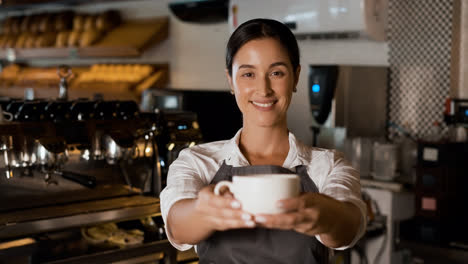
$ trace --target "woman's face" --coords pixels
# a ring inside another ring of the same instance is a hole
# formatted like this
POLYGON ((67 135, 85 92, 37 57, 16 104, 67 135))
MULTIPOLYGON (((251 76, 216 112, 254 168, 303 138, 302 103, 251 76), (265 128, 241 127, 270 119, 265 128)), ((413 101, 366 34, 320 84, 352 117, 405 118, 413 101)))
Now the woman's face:
POLYGON ((264 127, 269 127, 281 125, 286 125, 287 110, 291 101, 292 93, 295 88, 300 70, 300 66, 295 73, 290 61, 287 50, 284 49, 280 42, 272 38, 264 38, 249 41, 240 48, 233 59, 232 70, 232 77, 227 74, 231 88, 234 92, 238 106, 243 114, 244 126, 248 124, 264 127))

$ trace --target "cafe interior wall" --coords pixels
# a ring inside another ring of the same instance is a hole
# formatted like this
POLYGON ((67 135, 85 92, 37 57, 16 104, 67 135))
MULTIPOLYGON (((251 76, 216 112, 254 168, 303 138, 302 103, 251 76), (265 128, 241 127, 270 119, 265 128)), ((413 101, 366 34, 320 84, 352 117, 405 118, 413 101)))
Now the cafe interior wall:
MULTIPOLYGON (((455 0, 437 1, 438 0, 424 1, 391 0, 389 11, 389 49, 390 75, 388 109, 388 121, 392 124, 388 129, 389 138, 403 129, 416 138, 428 139, 447 132, 448 130, 443 121, 443 113, 445 109, 445 101, 449 96, 451 85, 451 80, 458 66, 450 63, 459 55, 452 57, 452 43, 460 44, 453 35, 454 17, 454 9, 460 10, 454 7, 455 0)), ((463 84, 463 74, 459 74, 461 78, 454 78, 463 84)), ((466 2, 463 7, 466 9, 466 2)))
MULTIPOLYGON (((220 90, 228 91, 229 88, 225 77, 224 64, 225 47, 230 33, 227 22, 212 24, 194 24, 183 22, 171 14, 167 4, 172 0, 151 1, 147 0, 140 0, 136 1, 118 1, 76 6, 73 10, 93 13, 113 8, 120 10, 124 18, 147 18, 161 16, 170 16, 170 29, 169 38, 163 42, 150 48, 139 58, 124 59, 120 58, 86 59, 46 59, 30 61, 32 65, 43 66, 56 65, 62 63, 73 65, 82 64, 107 63, 169 63, 170 71, 170 78, 169 87, 175 89, 220 90)), ((298 91, 293 97, 288 116, 288 124, 291 131, 301 140, 307 144, 312 144, 312 135, 310 127, 314 122, 310 110, 308 99, 307 81, 308 65, 317 64, 371 65, 380 66, 388 66, 388 43, 372 41, 364 37, 352 39, 333 39, 321 40, 303 39, 299 40, 301 55, 302 72, 298 84, 298 91)), ((54 7, 48 6, 46 10, 62 10, 61 6, 54 7)), ((336 133, 331 133, 330 138, 336 137, 336 133)), ((39 8, 33 12, 41 12, 39 8)))

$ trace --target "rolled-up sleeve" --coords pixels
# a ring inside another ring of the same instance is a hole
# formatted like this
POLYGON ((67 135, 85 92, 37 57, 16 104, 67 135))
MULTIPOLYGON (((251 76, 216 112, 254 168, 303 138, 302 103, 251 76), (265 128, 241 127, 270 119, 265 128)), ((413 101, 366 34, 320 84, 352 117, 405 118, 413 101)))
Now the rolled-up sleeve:
POLYGON ((190 149, 184 149, 179 153, 179 157, 170 165, 167 178, 167 185, 160 194, 160 202, 161 212, 165 226, 166 233, 171 244, 177 249, 182 251, 190 249, 193 245, 185 244, 179 244, 175 243, 167 227, 167 220, 168 214, 172 206, 177 202, 184 199, 191 199, 196 198, 200 189, 205 185, 200 176, 200 174, 193 156, 190 152, 190 149))
POLYGON ((366 206, 362 199, 361 194, 360 176, 358 171, 352 167, 350 163, 346 160, 341 152, 335 151, 330 151, 328 157, 332 167, 328 175, 324 181, 320 192, 340 201, 353 203, 360 210, 361 218, 359 230, 350 244, 344 247, 336 248, 338 250, 342 250, 351 247, 362 237, 365 232, 367 223, 367 211, 366 206))

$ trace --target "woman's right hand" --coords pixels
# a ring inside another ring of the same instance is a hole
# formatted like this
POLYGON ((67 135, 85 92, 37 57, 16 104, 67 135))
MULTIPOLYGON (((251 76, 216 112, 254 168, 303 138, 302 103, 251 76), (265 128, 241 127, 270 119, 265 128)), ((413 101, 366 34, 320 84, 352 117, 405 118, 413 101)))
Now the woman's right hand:
POLYGON ((251 214, 241 210, 241 204, 229 192, 222 195, 218 195, 214 194, 214 189, 215 185, 208 185, 200 190, 195 205, 196 212, 203 216, 207 222, 214 230, 221 231, 240 228, 251 228, 255 227, 255 223, 251 214))

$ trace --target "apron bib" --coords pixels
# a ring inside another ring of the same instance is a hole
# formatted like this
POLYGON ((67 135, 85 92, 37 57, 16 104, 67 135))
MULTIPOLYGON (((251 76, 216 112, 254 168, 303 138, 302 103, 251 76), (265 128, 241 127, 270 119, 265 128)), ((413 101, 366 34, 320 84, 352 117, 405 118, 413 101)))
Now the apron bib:
MULTIPOLYGON (((235 229, 224 231, 218 231, 197 245, 197 250, 200 264, 255 264, 259 263, 272 264, 298 264, 302 263, 313 264, 323 264, 328 263, 328 248, 319 242, 314 236, 310 236, 290 230, 286 230, 259 228, 252 229, 235 229)), ((211 185, 223 180, 232 181, 232 175, 241 176, 256 174, 295 174, 290 170, 279 166, 267 165, 263 165, 240 167, 233 167, 224 162, 211 182, 211 185)), ((306 167, 302 165, 296 167, 296 172, 301 178, 301 192, 318 192, 318 189, 307 173, 306 167)))

